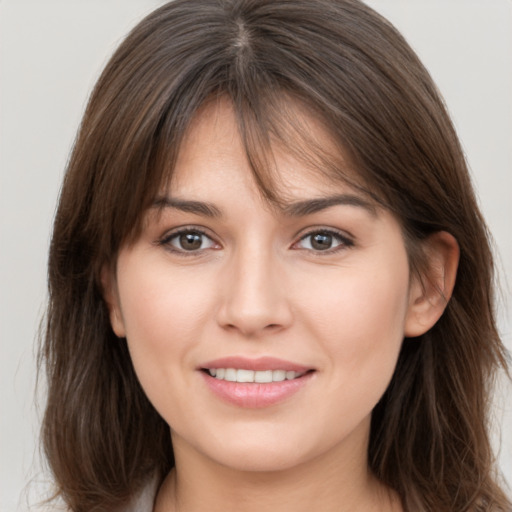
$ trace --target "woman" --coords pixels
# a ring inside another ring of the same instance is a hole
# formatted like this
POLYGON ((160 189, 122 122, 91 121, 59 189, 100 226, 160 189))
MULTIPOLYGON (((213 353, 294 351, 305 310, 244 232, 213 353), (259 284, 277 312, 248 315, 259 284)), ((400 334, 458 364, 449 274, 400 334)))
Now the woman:
POLYGON ((50 298, 44 356, 48 371, 49 395, 44 425, 44 445, 60 492, 71 510, 178 510, 221 509, 447 511, 510 510, 510 504, 495 479, 486 423, 489 385, 498 366, 506 368, 505 352, 496 331, 492 303, 492 261, 483 220, 477 208, 460 145, 434 84, 410 48, 389 23, 355 0, 247 1, 177 0, 158 9, 135 28, 109 62, 91 97, 67 172, 56 217, 49 262, 50 298))

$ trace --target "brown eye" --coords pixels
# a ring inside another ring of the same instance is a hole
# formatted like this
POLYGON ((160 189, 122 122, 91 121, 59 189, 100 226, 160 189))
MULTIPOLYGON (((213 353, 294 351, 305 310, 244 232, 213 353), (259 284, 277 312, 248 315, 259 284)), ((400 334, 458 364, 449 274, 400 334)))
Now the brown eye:
POLYGON ((320 233, 311 236, 311 247, 316 250, 326 250, 331 248, 333 244, 333 236, 330 234, 320 233))
POLYGON ((160 243, 174 252, 182 253, 189 252, 199 252, 206 249, 214 248, 216 244, 213 240, 201 231, 193 230, 186 230, 171 234, 164 238, 160 243))
POLYGON ((189 251, 197 250, 201 248, 202 244, 202 235, 195 233, 187 233, 179 235, 179 244, 182 249, 189 251))
POLYGON ((334 252, 335 250, 353 246, 353 242, 347 237, 337 232, 326 230, 321 230, 317 231, 311 232, 301 238, 293 247, 297 249, 304 249, 316 252, 334 252))

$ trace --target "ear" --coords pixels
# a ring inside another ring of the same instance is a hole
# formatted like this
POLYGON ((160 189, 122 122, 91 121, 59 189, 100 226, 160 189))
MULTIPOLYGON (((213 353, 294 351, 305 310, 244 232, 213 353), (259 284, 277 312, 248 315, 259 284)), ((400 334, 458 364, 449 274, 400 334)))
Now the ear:
POLYGON ((104 300, 105 300, 109 313, 110 321, 114 333, 120 338, 126 337, 126 333, 120 305, 118 289, 114 271, 112 270, 110 266, 104 265, 101 270, 101 282, 104 300))
POLYGON ((460 253, 458 244, 454 237, 447 232, 441 231, 431 235, 421 243, 427 259, 427 270, 423 276, 412 276, 409 294, 409 302, 405 325, 404 336, 409 337, 420 336, 429 330, 439 319, 443 313, 452 294, 455 283, 460 253))

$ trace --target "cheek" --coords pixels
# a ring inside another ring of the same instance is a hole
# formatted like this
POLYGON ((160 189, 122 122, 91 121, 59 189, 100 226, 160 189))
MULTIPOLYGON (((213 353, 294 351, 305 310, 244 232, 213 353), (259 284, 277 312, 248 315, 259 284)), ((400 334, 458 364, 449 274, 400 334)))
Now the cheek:
POLYGON ((330 286, 315 286, 308 297, 309 311, 303 317, 307 323, 306 328, 321 346, 320 351, 327 355, 324 368, 325 382, 323 408, 323 414, 333 420, 326 424, 326 435, 337 436, 341 428, 348 431, 367 418, 384 393, 393 375, 403 339, 404 326, 408 300, 408 268, 405 260, 405 266, 398 265, 385 272, 377 265, 374 270, 367 266, 364 272, 349 272, 341 268, 337 279, 331 278, 330 286))
POLYGON ((323 345, 324 352, 329 355, 329 364, 332 369, 343 369, 338 374, 344 385, 350 387, 364 384, 371 388, 375 386, 385 388, 394 370, 404 334, 405 319, 407 314, 409 277, 407 261, 404 255, 396 264, 383 265, 381 261, 373 265, 365 265, 361 271, 354 269, 336 269, 336 274, 310 288, 310 292, 307 297, 308 311, 303 317, 308 324, 307 328, 323 345))
POLYGON ((156 383, 160 380, 172 378, 172 368, 187 363, 187 357, 198 343, 205 319, 210 317, 212 295, 208 290, 214 289, 198 276, 191 279, 190 273, 170 272, 168 265, 151 262, 144 265, 135 264, 135 257, 126 254, 118 263, 118 287, 120 299, 120 306, 128 344, 134 366, 143 386, 145 382, 156 383))
POLYGON ((310 312, 317 320, 315 324, 323 330, 329 331, 332 336, 342 339, 346 337, 351 339, 358 338, 363 342, 371 342, 366 337, 368 332, 381 333, 376 339, 400 336, 403 334, 403 330, 408 301, 408 270, 397 268, 385 272, 369 269, 358 270, 350 269, 339 269, 308 287, 308 292, 302 299, 310 312))

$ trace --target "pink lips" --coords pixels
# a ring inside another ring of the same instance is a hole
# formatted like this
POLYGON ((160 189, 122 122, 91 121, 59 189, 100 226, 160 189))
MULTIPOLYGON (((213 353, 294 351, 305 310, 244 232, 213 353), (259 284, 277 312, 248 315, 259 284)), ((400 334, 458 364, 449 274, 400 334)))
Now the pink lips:
POLYGON ((227 357, 208 362, 201 366, 200 370, 224 368, 229 368, 258 371, 275 370, 293 371, 302 375, 292 380, 266 383, 246 383, 232 382, 215 378, 205 371, 201 372, 206 384, 215 395, 226 402, 239 407, 250 408, 264 408, 282 402, 298 392, 309 382, 314 372, 310 368, 287 361, 271 357, 263 357, 256 359, 251 359, 240 357, 227 357))
POLYGON ((219 368, 232 368, 258 371, 267 370, 277 370, 294 371, 298 373, 301 373, 311 369, 307 367, 284 360, 272 357, 261 357, 256 359, 252 359, 241 357, 232 356, 214 360, 206 363, 201 367, 206 369, 219 368))

